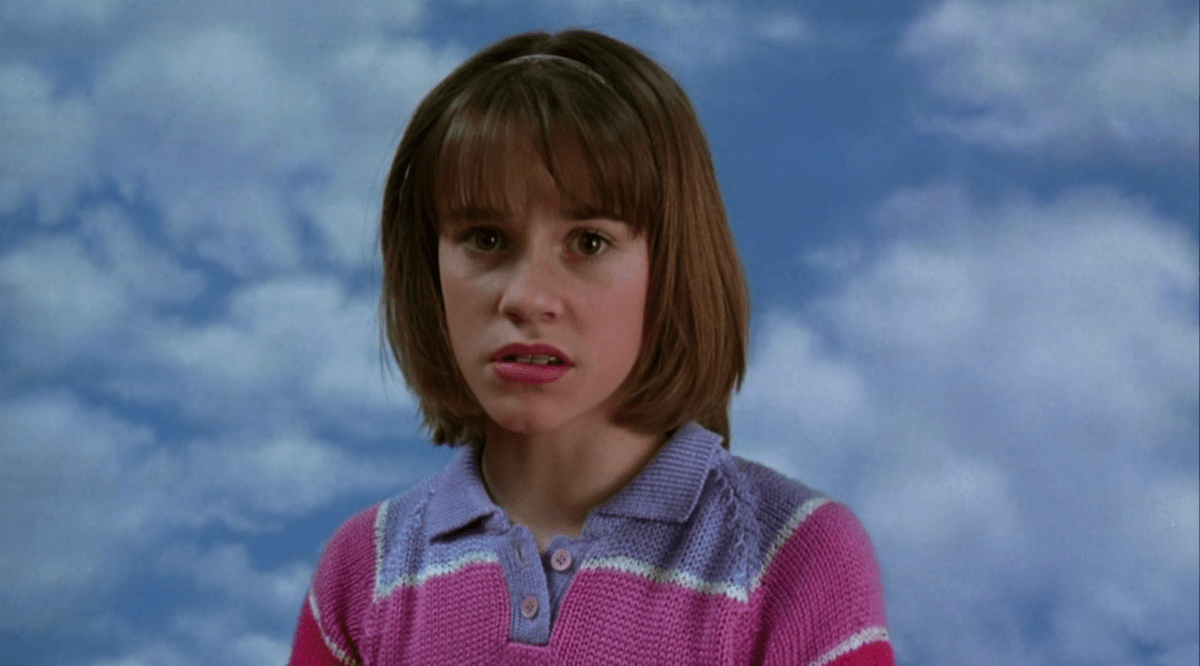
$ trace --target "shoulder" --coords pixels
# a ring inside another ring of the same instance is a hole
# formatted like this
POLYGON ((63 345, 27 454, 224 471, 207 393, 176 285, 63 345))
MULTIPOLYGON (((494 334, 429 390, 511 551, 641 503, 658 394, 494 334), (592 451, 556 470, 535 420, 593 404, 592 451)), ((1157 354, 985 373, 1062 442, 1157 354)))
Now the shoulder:
POLYGON ((375 522, 383 505, 382 501, 366 508, 345 521, 331 536, 324 547, 316 572, 321 578, 334 577, 343 570, 360 568, 362 564, 373 560, 375 522))
POLYGON ((839 571, 859 574, 877 580, 878 572, 874 549, 862 523, 849 507, 803 484, 759 463, 729 456, 729 465, 739 477, 745 499, 757 520, 760 555, 760 581, 775 569, 784 568, 819 569, 828 571, 831 566, 839 571))
POLYGON ((389 524, 394 528, 400 523, 410 523, 428 501, 432 484, 438 474, 434 474, 420 480, 404 492, 366 508, 345 521, 329 539, 323 551, 316 575, 321 578, 340 578, 351 570, 374 568, 382 535, 389 524))
POLYGON ((364 607, 373 601, 380 560, 388 533, 411 528, 414 517, 419 515, 430 494, 431 484, 438 475, 434 474, 423 478, 404 492, 366 508, 345 521, 333 534, 326 543, 314 573, 310 594, 310 604, 327 616, 339 613, 340 609, 364 607))
POLYGON ((829 503, 830 499, 818 491, 759 463, 727 454, 719 465, 727 469, 726 473, 736 476, 738 484, 744 489, 745 501, 752 503, 756 514, 764 520, 764 527, 782 527, 788 520, 796 517, 796 512, 803 508, 809 512, 829 503))
POLYGON ((290 663, 317 663, 362 664, 362 659, 356 648, 365 636, 367 611, 376 599, 381 540, 388 516, 412 507, 428 494, 426 478, 402 494, 364 509, 347 520, 336 530, 324 546, 302 611, 290 663))
POLYGON ((760 644, 768 654, 798 647, 806 663, 822 656, 837 656, 840 650, 857 651, 858 645, 887 643, 886 619, 882 581, 873 545, 861 521, 849 507, 758 463, 729 456, 730 466, 740 476, 746 497, 758 519, 758 555, 751 585, 751 600, 759 610, 764 637, 760 644), (777 640, 781 634, 805 636, 811 641, 803 646, 777 640))
POLYGON ((759 463, 739 458, 721 450, 714 462, 709 484, 728 486, 730 499, 737 505, 740 512, 751 519, 744 522, 757 548, 752 575, 760 575, 780 546, 794 534, 797 528, 833 502, 822 493, 759 463))

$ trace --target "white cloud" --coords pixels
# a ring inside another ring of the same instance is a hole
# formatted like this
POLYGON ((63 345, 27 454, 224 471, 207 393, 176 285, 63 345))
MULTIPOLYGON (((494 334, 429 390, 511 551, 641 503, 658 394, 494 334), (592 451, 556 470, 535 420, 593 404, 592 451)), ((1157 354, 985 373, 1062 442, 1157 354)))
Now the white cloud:
POLYGON ((753 30, 756 35, 767 40, 784 43, 796 42, 812 38, 812 32, 807 23, 795 14, 780 12, 775 14, 764 15, 757 19, 753 30))
POLYGON ((5 379, 16 386, 35 378, 46 379, 78 362, 102 371, 96 386, 109 395, 143 404, 174 405, 197 423, 269 431, 284 424, 309 428, 319 422, 362 435, 377 435, 395 425, 395 410, 411 410, 414 404, 401 383, 385 374, 374 293, 349 295, 337 279, 298 276, 245 285, 231 294, 228 310, 200 320, 180 318, 171 308, 188 305, 205 291, 205 278, 141 236, 119 209, 105 206, 81 211, 80 234, 37 235, 0 258, 0 304, 12 317, 2 334, 4 357, 20 361, 5 379))
MULTIPOLYGON (((780 313, 770 313, 756 336, 758 344, 753 351, 747 379, 737 401, 739 412, 750 422, 768 421, 784 430, 800 429, 809 446, 821 447, 832 445, 833 435, 855 430, 869 409, 864 381, 859 369, 837 357, 822 347, 819 335, 801 323, 780 313)), ((741 427, 733 435, 734 440, 742 440, 741 427)))
POLYGON ((285 637, 262 634, 250 634, 238 638, 233 642, 230 654, 235 663, 243 664, 247 666, 255 666, 261 664, 281 664, 286 663, 291 651, 291 641, 285 637))
POLYGON ((1 335, 6 344, 5 354, 20 358, 26 372, 58 369, 77 355, 98 346, 122 326, 130 309, 129 294, 92 262, 79 240, 71 237, 52 237, 37 239, 0 258, 0 301, 12 318, 1 335))
POLYGON ((8 3, 5 7, 4 20, 41 26, 60 26, 64 24, 103 25, 124 5, 130 5, 129 0, 45 0, 37 3, 8 3))
POLYGON ((399 34, 411 32, 425 20, 430 3, 425 0, 360 0, 335 6, 321 0, 264 0, 260 2, 248 3, 237 0, 214 0, 183 7, 171 7, 170 11, 162 15, 167 21, 183 25, 204 25, 226 21, 244 25, 254 25, 279 49, 289 51, 301 60, 325 54, 327 49, 363 35, 376 33, 399 34))
POLYGON ((106 351, 120 346, 145 323, 156 305, 186 303, 202 292, 205 278, 197 272, 185 269, 170 255, 146 240, 118 207, 104 206, 80 210, 80 234, 59 233, 35 235, 0 258, 0 302, 13 315, 3 334, 7 354, 20 359, 25 372, 39 374, 56 370, 85 355, 95 360, 106 351))
POLYGON ((419 100, 469 54, 455 47, 438 48, 421 39, 385 40, 376 36, 350 43, 332 53, 321 74, 329 109, 327 131, 339 137, 338 146, 328 154, 325 179, 303 190, 299 200, 326 242, 331 255, 344 265, 355 267, 377 261, 376 241, 382 186, 402 130, 419 100))
POLYGON ((115 206, 104 205, 81 210, 81 237, 93 246, 97 267, 106 273, 106 279, 111 281, 134 302, 140 304, 187 303, 202 293, 205 285, 204 276, 198 271, 183 268, 176 257, 148 242, 137 230, 124 211, 115 206))
POLYGON ((79 96, 54 94, 54 83, 43 72, 24 64, 0 65, 0 214, 13 212, 32 198, 36 202, 39 220, 46 223, 58 223, 74 206, 81 191, 96 180, 92 155, 95 114, 90 104, 79 96))
MULTIPOLYGON (((22 536, 0 542, 0 570, 22 573, 0 577, 0 622, 7 627, 41 627, 88 615, 153 547, 184 532, 218 523, 237 530, 261 529, 263 522, 298 516, 341 497, 360 494, 384 496, 397 491, 428 470, 419 464, 377 461, 347 452, 298 431, 263 435, 242 434, 215 441, 196 441, 183 445, 159 441, 149 428, 133 424, 66 392, 22 396, 0 404, 0 524, 4 534, 22 536)), ((280 612, 284 597, 292 597, 305 572, 295 567, 264 575, 248 573, 248 567, 219 572, 213 561, 237 564, 240 553, 219 551, 208 558, 197 574, 204 585, 227 593, 235 584, 253 586, 263 603, 280 612)))
POLYGON ((74 26, 103 44, 66 85, 29 66, 15 63, 0 68, 0 212, 11 212, 34 196, 44 220, 55 223, 70 210, 83 187, 115 179, 125 193, 139 193, 163 212, 171 239, 244 277, 299 266, 304 258, 302 219, 313 219, 334 260, 356 268, 370 261, 380 180, 396 137, 417 98, 464 56, 453 48, 437 49, 420 40, 394 37, 410 30, 423 17, 426 3, 366 1, 335 7, 319 2, 211 2, 172 6, 170 10, 138 3, 55 0, 9 11, 6 20, 43 26, 74 26), (87 96, 59 93, 59 89, 89 91, 87 96))
POLYGON ((903 631, 911 622, 896 622, 897 644, 917 663, 934 655, 953 662, 1047 664, 1137 659, 1138 645, 1195 656, 1198 491, 1195 448, 1198 433, 1196 378, 1200 373, 1200 329, 1195 321, 1197 244, 1177 223, 1162 219, 1145 205, 1108 190, 1076 190, 1045 202, 1017 196, 982 207, 955 188, 936 187, 899 194, 880 208, 878 246, 828 265, 839 286, 801 314, 774 313, 759 336, 744 394, 735 401, 735 449, 763 459, 853 505, 863 517, 882 556, 893 617, 921 618, 919 635, 903 631), (1029 635, 1030 613, 1044 615, 1049 638, 1029 635))
MULTIPOLYGON (((383 38, 378 32, 386 21, 359 35, 330 35, 312 52, 295 52, 294 36, 225 22, 193 31, 165 25, 128 44, 100 70, 96 88, 103 115, 116 121, 104 149, 112 175, 128 185, 145 184, 148 196, 163 207, 170 236, 177 242, 245 277, 302 264, 302 219, 314 223, 328 255, 345 266, 360 267, 372 259, 381 184, 400 133, 418 99, 467 55, 454 47, 438 48, 417 38, 383 38)), ((359 9, 376 15, 382 7, 360 3, 359 9)))
POLYGON ((970 382, 988 386, 1024 419, 1037 418, 1038 426, 1049 426, 1063 415, 1133 422, 1157 435, 1179 419, 1170 402, 1195 383, 1197 331, 1187 324, 1187 299, 1195 294, 1196 247, 1187 235, 1140 204, 1103 190, 1076 191, 1047 204, 1018 198, 992 210, 965 210, 960 193, 930 190, 898 195, 883 213, 893 220, 922 218, 925 229, 897 229, 898 236, 871 269, 847 283, 845 297, 826 306, 843 333, 861 348, 896 359, 900 366, 921 365, 912 371, 937 378, 954 371, 970 382), (930 197, 947 201, 948 216, 929 212, 923 200, 930 197), (966 215, 967 226, 948 218, 966 215), (956 230, 939 239, 939 228, 956 230), (1048 413, 1051 407, 1069 412, 1048 413))
POLYGON ((286 664, 290 653, 291 641, 287 637, 246 631, 245 626, 238 620, 211 614, 192 614, 181 618, 180 624, 193 623, 176 630, 171 636, 158 637, 131 649, 120 657, 91 662, 88 666, 197 666, 217 663, 230 666, 260 666, 270 664, 286 664))
POLYGON ((977 142, 1010 149, 1034 149, 1050 146, 1076 152, 1112 147, 1137 153, 1151 151, 1194 152, 1200 139, 1200 61, 1200 19, 1194 9, 1166 0, 1076 0, 1050 3, 1027 0, 984 2, 980 0, 944 0, 928 9, 906 32, 901 50, 925 66, 933 92, 950 106, 947 112, 933 116, 931 126, 977 142))
MULTIPOLYGON (((272 635, 247 629, 247 617, 239 612, 217 612, 196 610, 181 613, 175 618, 171 636, 174 642, 189 646, 189 653, 201 657, 194 662, 200 664, 219 662, 233 666, 258 666, 264 664, 285 664, 290 653, 291 637, 286 635, 272 635)), ((298 602, 294 610, 299 612, 298 602)))
POLYGON ((308 589, 312 574, 312 565, 308 563, 294 563, 273 571, 262 571, 255 566, 243 545, 226 543, 201 553, 189 547, 176 549, 166 548, 158 564, 164 572, 187 578, 199 592, 216 594, 223 607, 289 625, 293 623, 308 589))
POLYGON ((687 67, 733 59, 763 41, 777 43, 804 43, 814 35, 808 23, 801 15, 789 10, 766 11, 743 5, 715 0, 580 0, 569 11, 594 25, 594 21, 603 21, 597 28, 603 31, 613 29, 632 43, 644 45, 655 59, 669 66, 681 65, 687 67), (615 27, 636 26, 631 35, 615 27))
POLYGON ((192 501, 189 506, 190 515, 180 517, 197 527, 215 518, 236 529, 254 529, 261 519, 301 516, 342 496, 378 492, 383 496, 396 492, 415 480, 422 466, 411 461, 403 468, 398 461, 371 461, 301 433, 284 433, 266 437, 241 435, 217 441, 199 441, 188 444, 179 460, 183 468, 176 493, 192 501))
POLYGON ((191 546, 168 545, 156 554, 156 572, 186 581, 191 592, 188 605, 171 607, 165 627, 151 629, 141 627, 124 629, 131 637, 122 657, 98 662, 94 666, 160 664, 196 665, 217 663, 244 666, 286 663, 291 647, 291 633, 311 580, 312 567, 309 563, 288 565, 269 571, 258 569, 242 545, 217 545, 203 552, 191 546))
POLYGON ((0 516, 5 537, 0 547, 0 570, 21 574, 0 576, 0 620, 6 627, 55 624, 75 606, 86 607, 91 592, 110 586, 120 558, 141 535, 150 517, 139 495, 150 469, 138 463, 154 443, 152 433, 98 410, 88 409, 69 395, 51 394, 6 401, 0 405, 0 454, 5 462, 0 467, 0 516))
POLYGON ((121 375, 113 378, 107 390, 144 402, 173 404, 198 423, 220 423, 228 427, 270 428, 290 424, 312 424, 317 420, 370 433, 383 426, 381 418, 393 424, 395 411, 410 409, 412 402, 401 385, 390 383, 383 371, 375 295, 348 295, 338 281, 332 278, 296 277, 271 280, 242 287, 231 295, 228 311, 204 323, 185 323, 160 320, 138 337, 144 353, 121 362, 121 375))
POLYGON ((115 124, 104 148, 111 175, 123 182, 146 183, 152 196, 165 208, 169 232, 176 242, 195 248, 200 254, 241 274, 298 265, 300 249, 284 186, 297 170, 316 164, 327 149, 322 129, 323 99, 313 82, 286 69, 253 31, 232 27, 215 27, 198 31, 158 31, 126 46, 103 70, 96 85, 102 110, 115 124))
POLYGON ((137 650, 136 653, 113 659, 103 659, 92 664, 89 666, 191 666, 197 662, 183 655, 186 654, 179 649, 166 645, 157 645, 137 650))

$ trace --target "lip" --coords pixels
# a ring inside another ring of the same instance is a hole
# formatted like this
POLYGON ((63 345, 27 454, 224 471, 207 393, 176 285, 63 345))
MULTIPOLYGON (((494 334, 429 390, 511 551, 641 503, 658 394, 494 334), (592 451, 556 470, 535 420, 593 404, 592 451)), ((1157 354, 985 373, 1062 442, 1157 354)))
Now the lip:
POLYGON ((525 356, 544 355, 557 357, 563 361, 562 367, 574 365, 570 359, 560 350, 548 344, 542 343, 514 343, 505 346, 495 352, 491 357, 492 362, 502 362, 505 356, 514 355, 525 356))
POLYGON ((553 383, 571 371, 573 366, 564 364, 554 365, 499 361, 493 363, 492 367, 497 375, 506 381, 524 384, 536 384, 540 385, 553 383))

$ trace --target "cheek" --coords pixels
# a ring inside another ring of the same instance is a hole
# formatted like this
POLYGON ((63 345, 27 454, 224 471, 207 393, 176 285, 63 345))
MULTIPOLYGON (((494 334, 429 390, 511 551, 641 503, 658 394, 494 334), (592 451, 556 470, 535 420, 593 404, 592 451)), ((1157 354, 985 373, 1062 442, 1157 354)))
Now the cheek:
POLYGON ((602 326, 611 340, 615 342, 619 340, 622 355, 636 355, 640 348, 644 325, 645 307, 648 283, 644 264, 632 266, 614 282, 608 305, 604 310, 602 326))
POLYGON ((467 319, 469 309, 466 300, 467 291, 464 287, 464 280, 458 273, 454 257, 439 243, 439 277, 443 306, 443 312, 447 324, 452 350, 461 365, 464 338, 470 327, 470 323, 467 319))

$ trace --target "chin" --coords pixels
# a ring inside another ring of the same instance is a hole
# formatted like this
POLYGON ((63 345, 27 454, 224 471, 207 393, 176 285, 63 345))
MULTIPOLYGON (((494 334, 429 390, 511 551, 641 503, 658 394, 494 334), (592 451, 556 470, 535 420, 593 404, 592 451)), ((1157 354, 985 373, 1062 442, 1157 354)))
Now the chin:
POLYGON ((564 414, 562 410, 548 408, 540 409, 527 407, 523 409, 499 410, 489 413, 490 419, 495 426, 511 433, 529 436, 533 436, 563 431, 567 428, 583 427, 590 430, 586 424, 591 421, 591 415, 568 412, 564 414))
POLYGON ((561 424, 554 420, 538 414, 526 412, 510 412, 501 414, 490 414, 491 419, 497 427, 509 432, 530 435, 551 431, 561 424))

